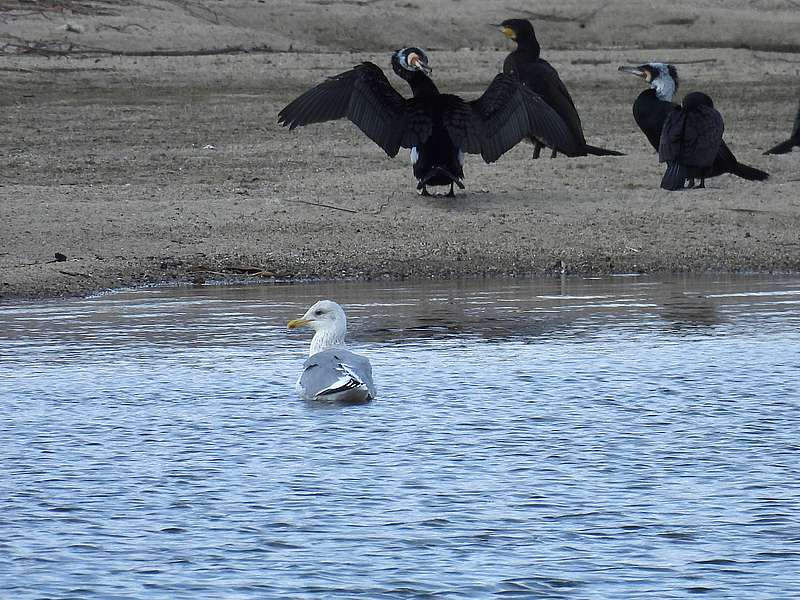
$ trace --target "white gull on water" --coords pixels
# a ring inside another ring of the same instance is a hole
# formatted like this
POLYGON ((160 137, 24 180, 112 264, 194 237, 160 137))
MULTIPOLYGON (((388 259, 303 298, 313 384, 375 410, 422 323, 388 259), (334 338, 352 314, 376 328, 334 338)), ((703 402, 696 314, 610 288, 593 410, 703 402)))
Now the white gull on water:
POLYGON ((308 309, 302 318, 293 320, 287 324, 290 329, 308 326, 315 330, 315 334, 311 342, 309 355, 297 384, 298 391, 305 399, 326 400, 341 402, 364 402, 376 397, 376 390, 373 382, 371 366, 368 359, 346 349, 345 338, 347 330, 345 313, 338 303, 328 300, 321 300, 308 309))

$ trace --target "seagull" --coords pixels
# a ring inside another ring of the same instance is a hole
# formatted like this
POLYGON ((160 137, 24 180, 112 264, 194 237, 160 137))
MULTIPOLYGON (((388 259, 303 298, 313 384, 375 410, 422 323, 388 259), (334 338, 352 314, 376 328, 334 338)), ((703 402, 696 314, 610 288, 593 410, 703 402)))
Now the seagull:
POLYGON ((376 397, 377 393, 372 377, 372 369, 368 359, 346 349, 345 340, 347 329, 345 312, 340 305, 330 300, 321 300, 309 308, 302 318, 289 321, 288 328, 293 329, 308 326, 315 330, 315 334, 311 342, 308 359, 304 363, 302 372, 296 386, 298 393, 304 398, 310 400, 323 400, 345 403, 359 403, 366 402, 376 397))

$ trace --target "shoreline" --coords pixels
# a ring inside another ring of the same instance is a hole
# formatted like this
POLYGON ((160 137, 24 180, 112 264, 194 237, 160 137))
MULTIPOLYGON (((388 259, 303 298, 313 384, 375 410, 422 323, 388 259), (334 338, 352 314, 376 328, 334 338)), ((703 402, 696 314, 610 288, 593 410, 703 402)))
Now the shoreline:
POLYGON ((518 280, 523 281, 598 278, 602 279, 647 278, 663 279, 677 277, 702 278, 706 277, 765 278, 773 277, 778 279, 800 275, 800 270, 773 270, 769 271, 747 270, 735 271, 710 269, 706 270, 662 271, 563 271, 521 272, 493 271, 482 273, 475 272, 436 274, 415 274, 399 276, 389 275, 347 275, 323 277, 274 277, 252 278, 231 274, 223 277, 199 278, 188 271, 184 276, 171 279, 115 278, 117 286, 110 283, 78 285, 62 288, 56 293, 51 286, 42 291, 30 290, 0 294, 0 307, 34 302, 53 301, 87 298, 112 294, 134 292, 147 289, 191 289, 205 287, 227 287, 309 285, 347 283, 389 282, 454 281, 477 281, 518 280))

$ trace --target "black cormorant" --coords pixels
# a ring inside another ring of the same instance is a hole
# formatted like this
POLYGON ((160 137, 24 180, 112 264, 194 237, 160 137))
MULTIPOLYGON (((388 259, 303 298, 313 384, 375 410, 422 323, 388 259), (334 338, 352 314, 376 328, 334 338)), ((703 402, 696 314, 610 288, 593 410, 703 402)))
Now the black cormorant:
POLYGON ((793 128, 792 133, 789 139, 778 144, 764 153, 766 154, 784 154, 790 152, 795 147, 800 147, 800 105, 798 105, 798 109, 793 128))
POLYGON ((429 195, 427 186, 451 186, 448 195, 453 196, 453 183, 463 189, 463 167, 464 153, 480 154, 487 163, 493 162, 524 138, 536 136, 564 153, 575 153, 576 145, 565 123, 540 97, 509 76, 498 74, 480 98, 468 102, 455 95, 441 94, 428 75, 431 70, 426 53, 415 46, 395 51, 391 60, 393 71, 410 85, 414 98, 406 99, 393 88, 380 68, 372 62, 365 62, 350 70, 332 77, 304 93, 279 112, 279 123, 293 129, 298 126, 344 118, 348 118, 391 157, 395 156, 401 147, 410 148, 417 188, 421 195, 429 195))
MULTIPOLYGON (((567 124, 579 147, 579 151, 569 156, 608 155, 622 156, 621 152, 588 145, 583 132, 581 121, 573 101, 566 87, 555 68, 548 62, 540 57, 540 48, 532 23, 526 19, 507 19, 497 26, 504 35, 516 42, 517 48, 506 57, 503 66, 503 73, 517 77, 525 85, 541 96, 562 118, 567 124)), ((534 148, 533 159, 539 158, 542 146, 551 146, 544 140, 533 138, 534 148)), ((555 157, 558 149, 554 148, 551 156, 555 157)))
POLYGON ((685 95, 681 107, 674 108, 667 117, 660 137, 659 152, 659 161, 667 163, 667 168, 661 182, 661 188, 672 191, 684 188, 685 181, 689 179, 689 189, 695 186, 695 177, 700 179, 699 188, 705 188, 705 175, 709 173, 721 146, 724 127, 722 116, 714 108, 712 99, 704 93, 695 92, 685 95))
MULTIPOLYGON (((663 127, 668 115, 677 105, 671 101, 678 87, 678 75, 674 65, 654 62, 635 66, 620 66, 619 71, 632 74, 643 79, 649 84, 650 88, 640 93, 633 105, 634 119, 656 151, 658 151, 663 127)), ((739 163, 725 142, 723 141, 706 177, 714 177, 725 173, 729 173, 748 180, 764 181, 769 177, 768 173, 753 167, 739 163)))

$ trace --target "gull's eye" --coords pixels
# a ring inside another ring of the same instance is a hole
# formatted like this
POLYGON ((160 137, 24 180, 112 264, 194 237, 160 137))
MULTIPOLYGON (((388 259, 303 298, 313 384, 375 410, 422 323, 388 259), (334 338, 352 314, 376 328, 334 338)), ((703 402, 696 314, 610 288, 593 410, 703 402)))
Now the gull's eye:
POLYGON ((321 316, 322 315, 324 311, 321 309, 317 309, 314 314, 317 316, 321 316))

